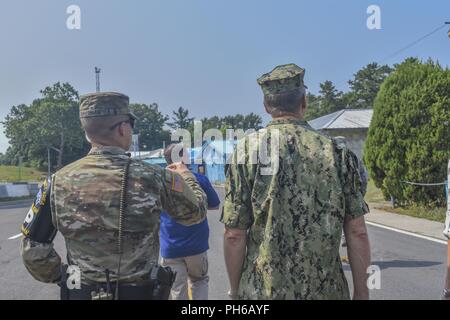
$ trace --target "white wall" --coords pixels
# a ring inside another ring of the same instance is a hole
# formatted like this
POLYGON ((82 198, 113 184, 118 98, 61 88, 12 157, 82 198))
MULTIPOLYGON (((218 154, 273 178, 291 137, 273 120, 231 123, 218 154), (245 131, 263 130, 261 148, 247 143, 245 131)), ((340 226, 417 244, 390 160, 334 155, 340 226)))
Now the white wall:
POLYGON ((0 198, 12 197, 17 197, 34 196, 37 194, 38 190, 38 183, 15 184, 11 183, 1 183, 0 186, 0 198))
POLYGON ((338 136, 342 136, 346 138, 346 143, 350 150, 351 150, 362 160, 365 142, 367 137, 367 129, 356 129, 352 130, 326 130, 327 134, 334 137, 338 136))

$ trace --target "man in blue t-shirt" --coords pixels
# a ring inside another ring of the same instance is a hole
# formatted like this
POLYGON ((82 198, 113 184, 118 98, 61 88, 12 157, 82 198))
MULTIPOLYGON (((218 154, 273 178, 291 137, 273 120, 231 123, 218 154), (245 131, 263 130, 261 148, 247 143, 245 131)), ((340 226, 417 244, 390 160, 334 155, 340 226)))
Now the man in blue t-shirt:
MULTIPOLYGON (((208 280, 209 282, 207 251, 209 248, 209 228, 207 219, 197 225, 189 226, 184 226, 176 222, 165 212, 161 213, 160 238, 160 252, 163 266, 168 266, 177 273, 176 278, 171 291, 171 300, 188 300, 188 284, 191 290, 193 300, 208 300, 208 280)), ((201 174, 193 173, 207 196, 209 210, 218 210, 220 203, 219 198, 207 177, 201 174)), ((168 165, 181 160, 186 163, 186 159, 187 153, 180 144, 172 144, 163 151, 168 165)))

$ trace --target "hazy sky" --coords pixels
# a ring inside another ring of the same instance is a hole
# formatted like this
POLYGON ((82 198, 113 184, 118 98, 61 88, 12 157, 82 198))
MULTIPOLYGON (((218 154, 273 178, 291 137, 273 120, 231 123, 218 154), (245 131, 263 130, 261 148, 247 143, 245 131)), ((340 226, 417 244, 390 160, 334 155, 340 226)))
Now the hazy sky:
MULTIPOLYGON (((102 91, 119 91, 129 95, 132 102, 157 103, 166 115, 180 106, 188 108, 195 117, 255 112, 263 114, 261 92, 255 79, 278 64, 294 62, 306 69, 305 82, 313 93, 317 93, 320 81, 332 80, 340 90, 347 90, 347 82, 359 68, 373 61, 378 61, 429 32, 450 19, 450 0, 422 1, 398 0, 317 0, 311 1, 289 0, 131 0, 127 1, 119 0, 0 0, 0 37, 2 44, 0 55, 0 119, 4 118, 12 105, 27 104, 39 96, 41 89, 58 81, 69 82, 82 94, 95 91, 94 65, 102 68, 102 91), (78 5, 81 9, 81 30, 70 30, 65 26, 68 15, 65 11, 69 5, 78 5), (366 25, 368 5, 380 5, 382 30, 369 30, 366 25)), ((398 62, 409 56, 439 60, 442 65, 450 65, 450 42, 446 28, 386 62, 390 64, 398 62)), ((0 152, 4 152, 8 146, 6 138, 0 132, 0 152)))

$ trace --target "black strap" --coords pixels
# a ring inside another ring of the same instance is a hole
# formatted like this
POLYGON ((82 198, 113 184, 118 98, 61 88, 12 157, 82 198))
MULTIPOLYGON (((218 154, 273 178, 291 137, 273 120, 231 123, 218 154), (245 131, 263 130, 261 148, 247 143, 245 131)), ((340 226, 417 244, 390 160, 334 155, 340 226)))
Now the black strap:
POLYGON ((119 214, 118 233, 118 250, 119 256, 117 276, 117 282, 115 294, 115 300, 119 299, 120 295, 119 291, 121 286, 119 285, 120 279, 120 275, 121 263, 123 252, 123 228, 124 216, 127 204, 126 198, 128 185, 128 178, 130 165, 132 160, 128 158, 124 168, 123 174, 121 191, 120 200, 119 214))
MULTIPOLYGON (((136 286, 121 284, 123 285, 119 285, 119 296, 116 296, 113 291, 113 299, 118 300, 152 300, 153 296, 153 285, 149 284, 136 286)), ((105 292, 107 292, 107 284, 97 284, 95 285, 82 285, 81 289, 77 290, 67 290, 66 300, 93 300, 92 296, 92 292, 96 293, 100 292, 101 288, 105 292)))

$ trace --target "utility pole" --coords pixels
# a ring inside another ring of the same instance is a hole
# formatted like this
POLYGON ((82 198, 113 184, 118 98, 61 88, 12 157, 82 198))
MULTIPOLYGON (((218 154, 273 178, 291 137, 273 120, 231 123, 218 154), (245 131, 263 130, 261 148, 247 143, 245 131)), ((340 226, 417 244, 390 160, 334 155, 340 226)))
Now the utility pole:
POLYGON ((96 81, 96 91, 97 93, 100 92, 100 77, 101 69, 97 67, 95 67, 96 81))
POLYGON ((52 176, 51 175, 51 162, 50 153, 50 149, 51 148, 47 147, 48 164, 48 177, 52 176))
POLYGON ((59 153, 61 153, 61 150, 58 149, 51 146, 48 146, 47 149, 48 165, 48 175, 50 178, 51 174, 51 156, 50 151, 51 149, 59 153))
POLYGON ((22 180, 22 176, 21 174, 22 166, 23 158, 24 158, 23 156, 19 156, 19 182, 23 181, 22 180))
MULTIPOLYGON (((450 28, 448 31, 448 36, 450 39, 450 28)), ((446 25, 450 25, 450 22, 445 22, 446 25)))

